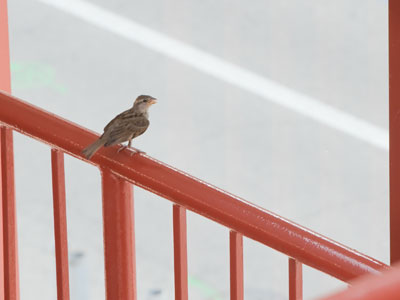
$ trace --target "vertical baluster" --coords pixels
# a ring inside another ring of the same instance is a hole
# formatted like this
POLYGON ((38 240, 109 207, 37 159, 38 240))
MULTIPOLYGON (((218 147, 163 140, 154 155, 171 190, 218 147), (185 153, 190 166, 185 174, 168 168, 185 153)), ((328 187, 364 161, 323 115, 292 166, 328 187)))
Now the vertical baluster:
POLYGON ((289 258, 289 300, 301 300, 303 299, 302 286, 303 285, 302 278, 302 264, 298 261, 292 258, 289 258))
POLYGON ((243 272, 243 235, 234 231, 230 231, 230 300, 244 300, 244 293, 243 272))
POLYGON ((104 240, 105 262, 106 300, 136 300, 136 294, 135 250, 134 233, 133 190, 131 184, 113 174, 109 170, 102 169, 103 214, 104 240))
POLYGON ((64 159, 63 153, 53 148, 51 152, 52 170, 53 202, 54 214, 54 225, 55 243, 56 259, 57 281, 57 300, 69 300, 69 277, 68 254, 67 226, 66 211, 65 186, 64 159))
POLYGON ((390 178, 390 260, 392 264, 400 261, 400 185, 398 184, 400 177, 400 117, 400 88, 399 84, 400 78, 400 59, 399 55, 400 51, 400 2, 397 0, 390 0, 388 5, 389 11, 389 98, 389 121, 390 143, 389 156, 390 178))
POLYGON ((4 289, 5 299, 10 300, 19 300, 19 281, 18 258, 17 224, 15 195, 14 180, 13 134, 12 130, 4 127, 1 130, 1 151, 2 173, 2 188, 3 228, 4 250, 4 279, 5 285, 4 289))
POLYGON ((187 258, 187 237, 186 214, 186 209, 178 205, 173 205, 173 222, 174 244, 174 260, 175 282, 175 300, 188 300, 188 281, 187 258))
MULTIPOLYGON (((4 219, 3 216, 2 185, 2 171, 0 171, 0 300, 4 300, 5 298, 4 292, 5 287, 4 266, 4 245, 3 240, 4 242, 3 229, 3 223, 4 219)), ((0 128, 0 163, 1 169, 3 169, 2 150, 1 141, 2 131, 0 128)))
MULTIPOLYGON (((0 224, 2 224, 2 229, 0 235, 0 299, 15 300, 19 299, 19 284, 18 263, 17 240, 16 211, 15 203, 14 180, 13 149, 13 141, 11 129, 1 128, 0 131, 1 140, 0 145, 1 160, 0 191, 0 200, 2 204, 0 208, 0 224)), ((7 0, 0 0, 0 89, 10 93, 11 88, 8 27, 7 0)))

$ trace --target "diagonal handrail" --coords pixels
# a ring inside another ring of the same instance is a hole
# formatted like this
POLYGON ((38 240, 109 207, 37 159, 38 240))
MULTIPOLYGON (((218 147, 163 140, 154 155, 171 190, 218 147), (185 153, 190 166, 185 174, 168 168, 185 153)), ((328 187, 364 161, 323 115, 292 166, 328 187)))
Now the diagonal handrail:
POLYGON ((0 122, 12 128, 17 131, 55 147, 73 156, 102 168, 106 168, 129 182, 161 196, 203 216, 215 221, 267 246, 296 259, 307 265, 346 282, 366 273, 376 273, 383 268, 389 268, 385 264, 338 243, 235 196, 163 163, 144 154, 130 156, 126 151, 116 155, 115 147, 102 149, 89 161, 82 157, 81 150, 96 139, 98 135, 82 127, 16 98, 4 92, 0 92, 0 122))

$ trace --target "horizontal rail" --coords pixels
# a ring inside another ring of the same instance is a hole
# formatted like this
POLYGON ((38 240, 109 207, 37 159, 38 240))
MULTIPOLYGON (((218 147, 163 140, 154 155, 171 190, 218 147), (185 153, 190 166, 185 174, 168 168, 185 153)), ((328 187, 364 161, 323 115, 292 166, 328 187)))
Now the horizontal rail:
MULTIPOLYGON (((89 162, 99 167, 108 169, 132 183, 172 201, 188 209, 217 222, 247 237, 262 243, 307 265, 346 282, 361 275, 369 273, 376 273, 383 268, 389 268, 385 264, 360 253, 270 212, 154 159, 144 154, 140 154, 132 156, 126 151, 116 154, 117 146, 99 150, 89 162)), ((0 91, 0 121, 17 131, 46 143, 80 159, 87 161, 81 154, 82 149, 99 137, 95 133, 0 91)))

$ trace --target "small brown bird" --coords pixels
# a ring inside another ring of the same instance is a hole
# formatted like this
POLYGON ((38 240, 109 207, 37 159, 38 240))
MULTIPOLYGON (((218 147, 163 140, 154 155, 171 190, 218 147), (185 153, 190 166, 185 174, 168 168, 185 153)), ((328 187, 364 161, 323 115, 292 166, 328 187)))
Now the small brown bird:
POLYGON ((126 148, 131 146, 132 139, 144 133, 149 125, 148 114, 148 110, 151 105, 156 103, 156 98, 148 95, 139 95, 135 101, 132 108, 125 111, 118 115, 108 123, 104 129, 104 133, 95 142, 84 149, 82 153, 88 160, 103 146, 105 147, 110 146, 128 141, 128 145, 119 149, 118 152, 126 148))

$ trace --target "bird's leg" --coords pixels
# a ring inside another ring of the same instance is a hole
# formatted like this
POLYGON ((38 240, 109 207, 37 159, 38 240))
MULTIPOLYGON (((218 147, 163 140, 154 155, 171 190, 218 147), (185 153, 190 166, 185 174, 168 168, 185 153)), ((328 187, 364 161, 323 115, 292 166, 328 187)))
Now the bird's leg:
POLYGON ((141 154, 139 153, 145 154, 147 153, 139 149, 132 147, 131 146, 132 139, 131 138, 128 142, 128 144, 126 145, 121 146, 117 151, 117 153, 118 153, 126 149, 127 148, 134 150, 134 152, 130 152, 130 154, 131 156, 135 154, 141 154))
POLYGON ((135 154, 141 154, 139 153, 145 154, 147 153, 139 149, 132 147, 131 146, 131 140, 129 140, 127 147, 135 151, 134 153, 131 153, 131 156, 135 154))
POLYGON ((125 147, 129 147, 128 148, 133 150, 136 152, 130 152, 131 157, 132 155, 141 153, 145 154, 146 153, 136 148, 132 147, 131 146, 132 139, 131 138, 128 142, 128 145, 125 147))
POLYGON ((147 153, 139 149, 131 147, 132 140, 129 140, 128 144, 128 148, 129 148, 135 151, 134 153, 131 153, 131 156, 135 154, 137 154, 141 153, 145 154, 147 153))
POLYGON ((124 145, 117 150, 117 154, 118 153, 123 150, 127 148, 130 148, 131 147, 131 143, 132 139, 130 139, 129 138, 128 143, 127 145, 124 145))
MULTIPOLYGON (((127 147, 131 149, 131 143, 132 139, 129 139, 127 147)), ((134 154, 138 153, 136 152, 132 153, 131 151, 130 156, 132 156, 134 154)))

